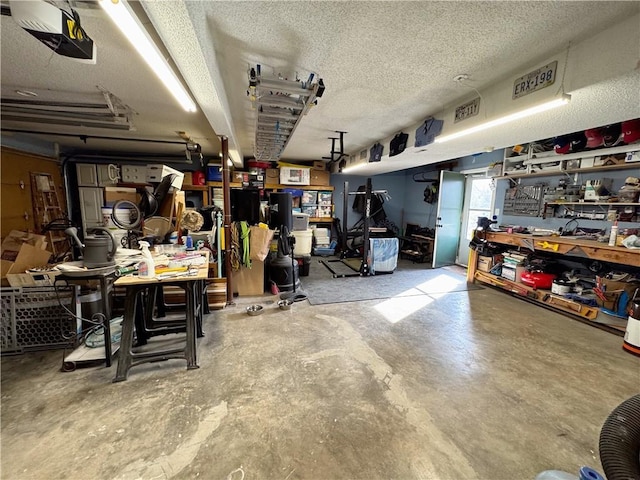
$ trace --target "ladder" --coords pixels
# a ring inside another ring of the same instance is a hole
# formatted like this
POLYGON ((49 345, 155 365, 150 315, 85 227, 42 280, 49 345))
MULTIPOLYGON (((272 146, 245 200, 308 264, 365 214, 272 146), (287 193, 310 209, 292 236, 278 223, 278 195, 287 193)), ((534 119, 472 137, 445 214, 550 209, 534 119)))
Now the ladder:
POLYGON ((306 82, 285 80, 278 78, 271 79, 263 78, 261 72, 261 65, 249 70, 249 89, 248 94, 257 112, 254 152, 256 160, 269 161, 277 161, 281 156, 302 117, 317 103, 317 98, 321 97, 325 89, 324 83, 321 78, 314 82, 314 73, 310 74, 306 82))
POLYGON ((63 212, 52 176, 48 173, 37 173, 31 172, 31 188, 35 227, 37 233, 44 233, 48 238, 50 249, 53 253, 54 259, 58 259, 68 251, 68 238, 64 232, 56 229, 44 229, 51 221, 62 219, 66 219, 66 214, 63 212))

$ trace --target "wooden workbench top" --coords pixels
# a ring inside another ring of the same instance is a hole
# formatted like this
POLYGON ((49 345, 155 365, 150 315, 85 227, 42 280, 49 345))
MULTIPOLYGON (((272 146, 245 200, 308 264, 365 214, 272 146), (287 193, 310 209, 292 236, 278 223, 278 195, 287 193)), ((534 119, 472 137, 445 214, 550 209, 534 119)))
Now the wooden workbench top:
POLYGON ((556 236, 542 236, 527 234, 500 232, 486 232, 486 240, 495 243, 511 245, 523 248, 549 252, 564 255, 573 256, 640 267, 640 249, 629 249, 625 247, 610 246, 606 243, 602 243, 591 240, 585 240, 577 238, 556 236))

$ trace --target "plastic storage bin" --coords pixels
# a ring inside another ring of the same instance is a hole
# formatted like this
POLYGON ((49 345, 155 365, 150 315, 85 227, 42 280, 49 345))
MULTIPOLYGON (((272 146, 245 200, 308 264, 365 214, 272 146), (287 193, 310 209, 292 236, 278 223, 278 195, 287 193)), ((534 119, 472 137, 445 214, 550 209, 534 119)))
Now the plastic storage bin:
POLYGON ((307 231, 309 227, 309 214, 303 213, 293 213, 293 222, 292 227, 293 231, 307 231))

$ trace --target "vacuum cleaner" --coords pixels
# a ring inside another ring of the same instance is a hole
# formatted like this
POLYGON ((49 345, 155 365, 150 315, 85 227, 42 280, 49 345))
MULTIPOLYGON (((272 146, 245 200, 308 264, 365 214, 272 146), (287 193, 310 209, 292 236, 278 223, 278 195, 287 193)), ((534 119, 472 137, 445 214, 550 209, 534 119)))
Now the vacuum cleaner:
POLYGON ((629 304, 629 315, 623 343, 623 349, 633 354, 640 356, 640 298, 638 295, 640 289, 636 289, 633 297, 629 304))

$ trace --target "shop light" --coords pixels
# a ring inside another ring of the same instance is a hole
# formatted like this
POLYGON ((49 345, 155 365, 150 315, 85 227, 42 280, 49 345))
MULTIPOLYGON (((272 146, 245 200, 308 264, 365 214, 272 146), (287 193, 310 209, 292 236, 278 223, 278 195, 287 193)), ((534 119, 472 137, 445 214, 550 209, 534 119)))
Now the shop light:
POLYGON ((370 163, 364 162, 363 163, 355 164, 356 165, 351 165, 342 169, 341 173, 349 173, 353 171, 357 170, 369 164, 370 163))
POLYGON ((522 110, 518 112, 501 117, 469 128, 464 130, 440 137, 436 137, 435 143, 442 143, 475 133, 497 126, 501 125, 552 109, 568 104, 571 98, 569 94, 563 94, 562 96, 553 100, 522 110))
POLYGON ((188 93, 160 52, 125 0, 100 0, 100 5, 137 51, 182 107, 188 112, 196 112, 195 104, 188 93))

